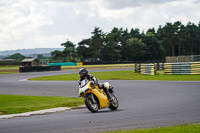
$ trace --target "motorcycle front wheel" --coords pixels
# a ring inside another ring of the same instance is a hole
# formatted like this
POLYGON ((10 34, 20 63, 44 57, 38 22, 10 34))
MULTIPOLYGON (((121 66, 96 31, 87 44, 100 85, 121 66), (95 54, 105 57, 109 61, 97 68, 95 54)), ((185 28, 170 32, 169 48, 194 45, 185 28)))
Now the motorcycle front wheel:
POLYGON ((110 92, 111 99, 112 97, 112 102, 110 104, 109 108, 112 110, 116 110, 118 108, 119 104, 117 99, 115 95, 111 93, 110 92))
POLYGON ((88 109, 93 113, 97 112, 98 110, 98 103, 97 102, 92 95, 88 95, 90 96, 85 97, 85 104, 88 109))

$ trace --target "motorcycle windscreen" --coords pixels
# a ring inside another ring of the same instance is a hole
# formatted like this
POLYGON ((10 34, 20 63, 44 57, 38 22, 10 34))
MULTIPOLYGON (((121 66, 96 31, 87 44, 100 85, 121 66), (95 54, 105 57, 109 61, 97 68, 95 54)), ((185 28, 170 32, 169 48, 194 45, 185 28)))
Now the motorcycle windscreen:
POLYGON ((88 79, 84 79, 86 80, 82 80, 80 84, 80 86, 81 88, 85 86, 85 84, 86 86, 89 81, 88 79))
POLYGON ((79 88, 79 95, 81 95, 87 91, 89 90, 89 85, 87 84, 85 85, 81 88, 79 88))
POLYGON ((110 85, 109 82, 105 82, 103 83, 106 88, 109 89, 110 85))

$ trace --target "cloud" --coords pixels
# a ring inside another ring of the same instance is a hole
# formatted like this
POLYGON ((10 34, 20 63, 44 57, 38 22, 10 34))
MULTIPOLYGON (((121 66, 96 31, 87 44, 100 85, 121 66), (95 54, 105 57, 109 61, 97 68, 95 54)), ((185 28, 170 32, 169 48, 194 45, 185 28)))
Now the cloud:
MULTIPOLYGON (((86 11, 87 8, 79 10, 80 3, 72 5, 66 2, 62 1, 58 2, 54 1, 44 1, 40 2, 34 1, 25 1, 21 0, 16 2, 12 1, 8 1, 0 4, 1 17, 0 20, 0 50, 11 49, 26 48, 43 47, 62 47, 59 45, 68 39, 76 42, 80 41, 80 38, 85 38, 84 31, 86 31, 88 27, 87 28, 82 25, 81 26, 81 22, 87 21, 87 17, 90 17, 94 14, 89 11, 86 11), (74 6, 79 6, 78 8, 74 8, 74 6)), ((81 5, 86 7, 86 4, 81 5)))
POLYGON ((83 39, 90 37, 95 26, 100 27, 105 32, 109 32, 114 27, 131 29, 132 28, 138 28, 142 30, 147 30, 148 28, 157 27, 163 25, 167 22, 173 22, 179 20, 185 24, 189 21, 196 23, 199 23, 200 13, 199 9, 200 5, 199 0, 165 0, 161 1, 157 0, 141 0, 139 1, 133 0, 62 0, 8 0, 4 1, 0 1, 0 50, 4 50, 24 48, 47 47, 62 47, 59 45, 68 39, 76 44, 83 39))
POLYGON ((161 4, 173 1, 178 1, 176 0, 104 0, 106 7, 112 9, 120 9, 127 8, 140 7, 145 5, 160 4, 161 4))

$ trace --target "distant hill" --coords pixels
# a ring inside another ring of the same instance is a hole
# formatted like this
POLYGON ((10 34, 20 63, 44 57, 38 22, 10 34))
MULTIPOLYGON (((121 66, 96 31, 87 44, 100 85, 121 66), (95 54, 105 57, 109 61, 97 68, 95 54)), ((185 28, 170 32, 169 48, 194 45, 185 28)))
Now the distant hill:
POLYGON ((35 48, 33 49, 22 49, 12 50, 0 51, 0 58, 1 58, 17 53, 19 53, 25 56, 31 56, 39 54, 47 55, 50 56, 51 51, 58 50, 62 51, 64 48, 35 48))

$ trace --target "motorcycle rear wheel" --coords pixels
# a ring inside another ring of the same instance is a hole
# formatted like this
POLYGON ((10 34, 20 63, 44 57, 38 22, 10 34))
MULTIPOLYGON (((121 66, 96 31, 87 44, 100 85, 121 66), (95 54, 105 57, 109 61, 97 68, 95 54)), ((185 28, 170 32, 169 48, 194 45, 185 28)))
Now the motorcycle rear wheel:
POLYGON ((115 95, 111 93, 110 92, 111 99, 112 97, 112 102, 110 104, 109 108, 112 110, 116 110, 118 108, 119 104, 117 99, 115 95))
POLYGON ((92 95, 88 95, 90 96, 85 97, 85 104, 88 109, 93 113, 97 112, 99 108, 98 105, 97 101, 94 99, 92 99, 92 95), (94 100, 94 101, 93 102, 93 100, 94 100))

